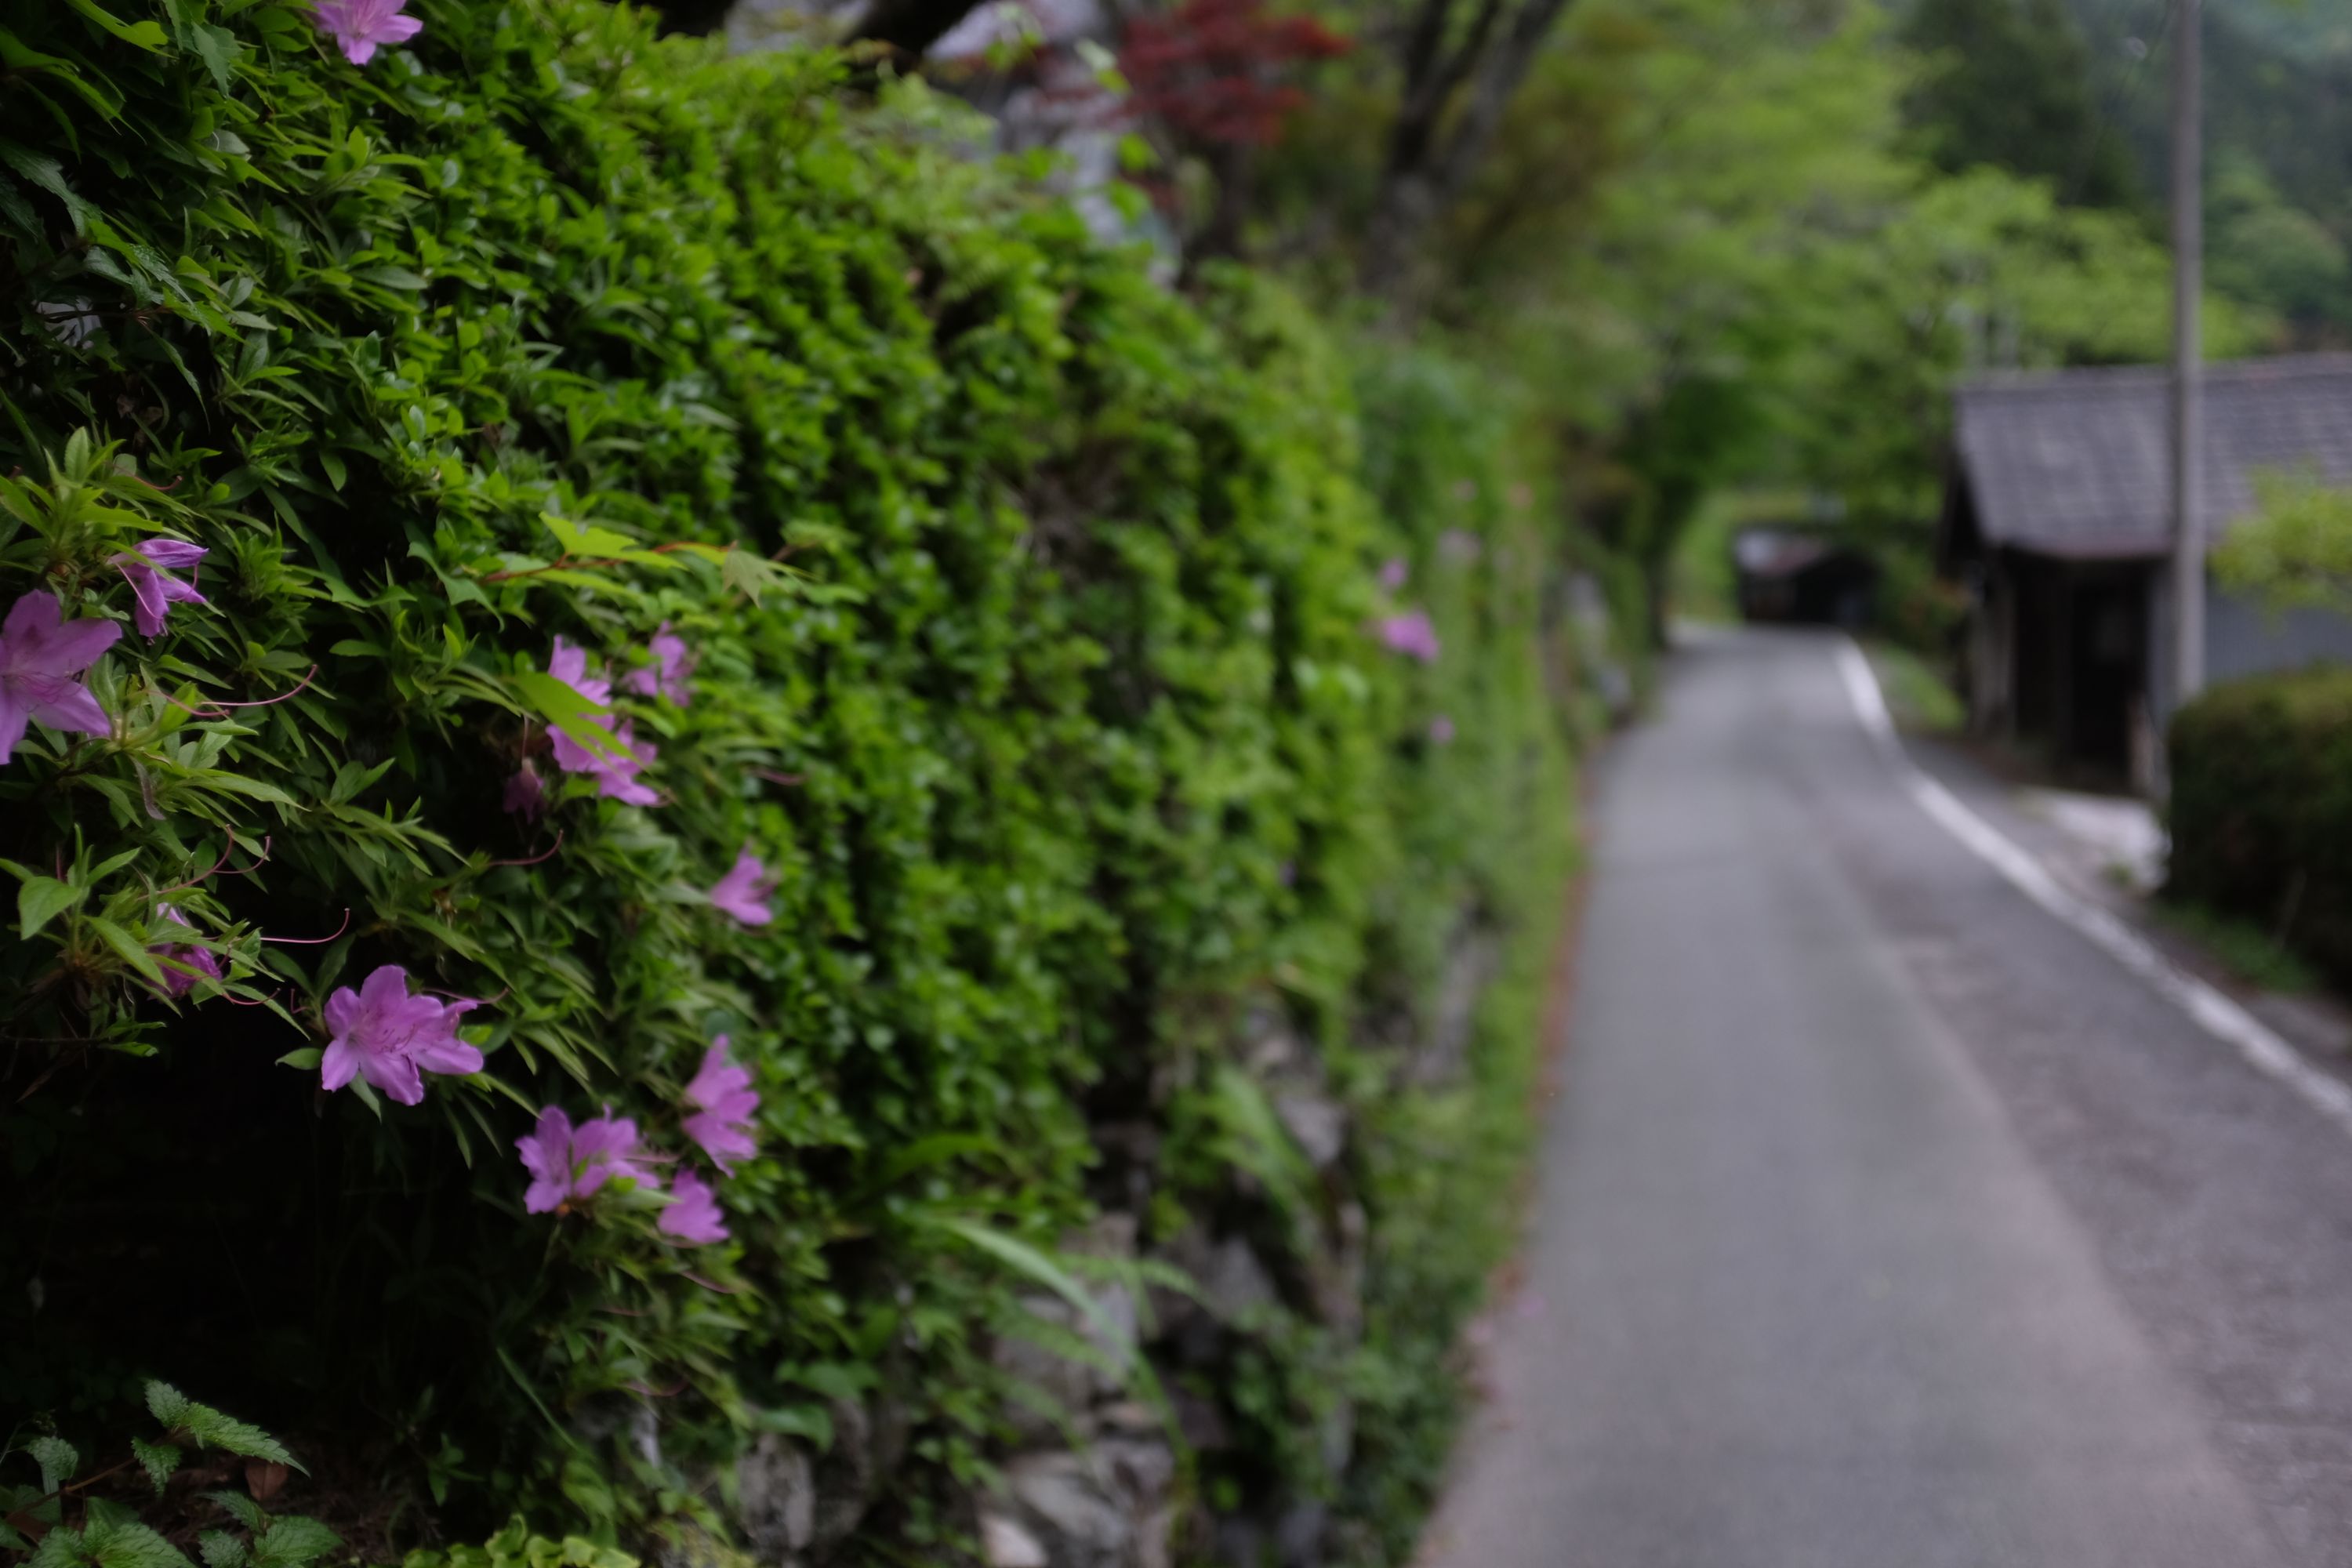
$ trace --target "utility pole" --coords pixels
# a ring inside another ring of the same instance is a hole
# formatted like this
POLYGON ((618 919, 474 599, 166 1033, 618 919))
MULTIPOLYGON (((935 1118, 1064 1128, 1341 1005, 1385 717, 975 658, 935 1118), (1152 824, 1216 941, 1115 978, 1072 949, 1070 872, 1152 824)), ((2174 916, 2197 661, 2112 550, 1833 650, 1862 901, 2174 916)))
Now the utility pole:
POLYGON ((2201 0, 2175 0, 2171 140, 2171 236, 2174 267, 2174 310, 2171 387, 2171 500, 2175 710, 2198 694, 2205 682, 2204 525, 2201 515, 2203 416, 2200 359, 2201 244, 2201 0))

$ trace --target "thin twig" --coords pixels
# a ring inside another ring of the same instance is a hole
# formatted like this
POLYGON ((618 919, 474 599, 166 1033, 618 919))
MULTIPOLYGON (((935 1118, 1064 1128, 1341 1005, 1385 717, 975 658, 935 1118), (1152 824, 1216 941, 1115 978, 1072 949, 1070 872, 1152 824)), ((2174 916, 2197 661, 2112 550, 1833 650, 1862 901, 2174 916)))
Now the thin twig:
POLYGON ((333 942, 341 936, 349 928, 351 921, 351 910, 347 907, 343 912, 343 921, 337 931, 327 937, 315 939, 295 939, 266 936, 259 938, 260 942, 288 945, 320 945, 333 942))
POLYGON ((542 863, 555 855, 561 848, 564 836, 563 830, 559 830, 556 839, 547 850, 537 856, 524 858, 494 859, 487 863, 485 868, 502 867, 527 867, 542 863))

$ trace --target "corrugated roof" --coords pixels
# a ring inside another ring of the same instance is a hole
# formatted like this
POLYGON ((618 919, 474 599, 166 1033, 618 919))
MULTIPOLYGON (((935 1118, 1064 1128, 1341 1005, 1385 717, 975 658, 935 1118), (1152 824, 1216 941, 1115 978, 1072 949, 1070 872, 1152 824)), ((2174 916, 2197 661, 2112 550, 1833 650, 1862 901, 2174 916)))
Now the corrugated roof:
MULTIPOLYGON (((2126 559, 2163 555, 2169 548, 2168 439, 2169 404, 2168 374, 2161 366, 2129 366, 2005 375, 1968 384, 1958 391, 1956 441, 1986 542, 2077 559, 2126 559)), ((2352 484, 2352 354, 2330 353, 2216 363, 2207 368, 2203 515, 2213 534, 2252 511, 2253 474, 2263 469, 2315 472, 2328 482, 2352 484)))

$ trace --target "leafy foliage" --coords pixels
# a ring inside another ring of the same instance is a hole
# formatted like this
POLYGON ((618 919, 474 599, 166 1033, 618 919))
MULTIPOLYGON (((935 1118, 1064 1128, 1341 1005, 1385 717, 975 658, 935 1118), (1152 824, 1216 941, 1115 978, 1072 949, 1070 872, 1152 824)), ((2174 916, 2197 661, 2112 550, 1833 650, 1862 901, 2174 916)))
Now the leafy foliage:
MULTIPOLYGON (((207 552, 159 631, 121 636, 88 675, 110 732, 76 738, 37 724, 0 775, 0 856, 19 882, 19 940, 0 952, 11 1184, 0 1273, 40 1286, 0 1300, 0 1384, 62 1421, 104 1422, 150 1368, 331 1442, 382 1487, 377 1516, 430 1497, 448 1533, 484 1531, 517 1507, 577 1517, 600 1546, 500 1535, 480 1561, 606 1568, 622 1532, 725 1531, 726 1466, 763 1433, 823 1444, 842 1397, 888 1398, 912 1430, 908 1468, 871 1529, 915 1556, 942 1551, 999 1419, 984 1353, 1011 1296, 1090 1206, 1088 1115, 1202 1126, 1244 1005, 1269 996, 1339 1066, 1362 1019, 1420 1010, 1458 910, 1506 921, 1561 860, 1521 841, 1567 808, 1538 636, 1545 548, 1491 451, 1433 455, 1431 479, 1475 501, 1385 518, 1360 483, 1348 369, 1289 297, 1234 273, 1174 300, 1021 174, 970 159, 971 126, 915 87, 848 109, 821 53, 727 59, 593 0, 421 1, 422 35, 357 69, 277 0, 178 0, 11 17, 1 177, 0 598, 49 591, 70 622, 136 616, 127 553, 159 537, 207 552), (681 1100, 721 1033, 757 1085, 757 1152, 716 1182, 730 1239, 680 1244, 664 1173, 699 1160, 681 1100), (416 1104, 330 1075, 362 1028, 350 992, 385 971, 475 1009, 424 1005, 451 1033, 416 1104), (544 1105, 630 1120, 640 1162, 534 1215, 512 1147, 544 1105), (1381 559, 1408 552, 1446 658, 1410 668, 1368 637, 1381 559), (723 913, 708 892, 750 847, 772 883, 766 924, 723 913), (680 702, 655 638, 691 650, 680 702), (578 679, 551 673, 557 639, 585 656, 578 679)), ((1274 1351, 1252 1432, 1305 1478, 1289 1413, 1342 1352, 1304 1322, 1274 1351)), ((134 1451, 151 1481, 184 1446, 293 1462, 262 1432, 162 1386, 148 1398, 170 1441, 134 1451)), ((251 1534, 203 1540, 207 1568, 294 1568, 317 1537, 223 1501, 251 1534)), ((99 1516, 41 1551, 111 1568, 163 1568, 128 1521, 99 1516)), ((1174 1137, 1159 1220, 1234 1178, 1216 1143, 1174 1137)), ((1368 1108, 1406 1092, 1365 1058, 1343 1076, 1368 1108)))
POLYGON ((2170 854, 2166 894, 2212 914, 2251 922, 2278 946, 2308 957, 2324 979, 2339 987, 2352 981, 2352 670, 2318 668, 2217 684, 2180 709, 2168 733, 2170 854))
POLYGON ((2265 602, 2273 611, 2310 606, 2341 611, 2352 607, 2352 495, 2310 474, 2286 470, 2256 473, 2252 479, 2256 505, 2253 516, 2233 522, 2212 549, 2210 566, 2220 583, 2265 602))
MULTIPOLYGON (((131 1437, 131 1458, 81 1479, 81 1454, 55 1436, 43 1435, 0 1451, 0 1461, 21 1450, 38 1466, 41 1486, 0 1485, 0 1549, 22 1553, 27 1568, 193 1568, 189 1558, 155 1526, 158 1521, 175 1525, 190 1499, 164 1500, 180 1465, 180 1448, 131 1437), (152 1484, 152 1496, 142 1508, 104 1494, 77 1497, 135 1464, 152 1484), (68 1504, 79 1506, 79 1523, 68 1522, 68 1504)), ((273 1517, 246 1492, 214 1491, 202 1494, 244 1531, 206 1529, 196 1537, 206 1568, 308 1568, 341 1548, 342 1537, 315 1519, 289 1514, 273 1517)), ((281 1446, 260 1430, 184 1398, 167 1385, 150 1381, 145 1400, 158 1421, 183 1436, 201 1426, 233 1438, 235 1446, 215 1436, 217 1446, 292 1465, 281 1446)))

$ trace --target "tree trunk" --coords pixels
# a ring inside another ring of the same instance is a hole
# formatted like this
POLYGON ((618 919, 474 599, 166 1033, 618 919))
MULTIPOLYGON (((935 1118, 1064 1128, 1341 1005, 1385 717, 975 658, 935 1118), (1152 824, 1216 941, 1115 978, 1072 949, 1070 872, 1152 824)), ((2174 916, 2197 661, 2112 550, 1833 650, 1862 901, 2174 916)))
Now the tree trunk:
POLYGON ((1360 258, 1360 281, 1367 292, 1398 304, 1410 290, 1414 260, 1434 222, 1466 187, 1548 35, 1573 0, 1521 0, 1497 39, 1494 32, 1504 13, 1504 0, 1483 0, 1462 41, 1450 52, 1442 47, 1453 0, 1425 0, 1403 47, 1404 84, 1390 139, 1387 163, 1360 258), (1466 82, 1467 96, 1448 129, 1448 111, 1466 82))
POLYGON ((845 43, 874 42, 883 44, 911 59, 918 59, 975 7, 976 0, 873 0, 845 39, 845 43))

